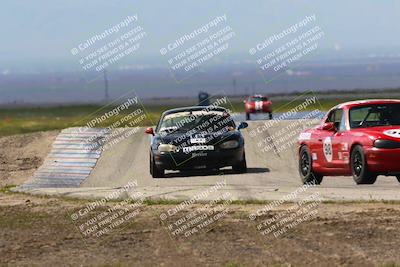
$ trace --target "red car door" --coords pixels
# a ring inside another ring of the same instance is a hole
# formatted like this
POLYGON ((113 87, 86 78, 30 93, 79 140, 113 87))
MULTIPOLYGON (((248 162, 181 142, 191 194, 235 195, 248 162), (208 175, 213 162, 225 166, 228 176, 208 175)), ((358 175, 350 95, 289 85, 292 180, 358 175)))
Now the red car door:
MULTIPOLYGON (((322 126, 316 130, 315 134, 315 138, 313 141, 313 145, 311 149, 312 151, 312 155, 313 161, 320 165, 323 168, 331 168, 333 163, 333 143, 332 141, 336 131, 328 130, 324 130, 322 126)), ((329 113, 324 123, 330 122, 334 122, 335 110, 329 113)))
POLYGON ((346 112, 340 109, 335 111, 334 123, 335 121, 336 132, 332 138, 332 146, 333 152, 332 161, 332 165, 331 167, 335 169, 335 172, 344 173, 348 172, 349 164, 349 148, 348 135, 347 116, 346 112))
POLYGON ((312 155, 313 159, 317 161, 323 168, 330 168, 332 167, 333 155, 332 138, 334 134, 332 131, 323 130, 319 130, 319 132, 315 141, 315 148, 314 153, 317 153, 312 155))

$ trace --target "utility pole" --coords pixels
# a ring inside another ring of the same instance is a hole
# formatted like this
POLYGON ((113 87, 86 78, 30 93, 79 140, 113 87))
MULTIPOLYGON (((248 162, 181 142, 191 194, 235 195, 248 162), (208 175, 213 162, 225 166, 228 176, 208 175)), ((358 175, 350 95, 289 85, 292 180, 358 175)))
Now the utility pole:
POLYGON ((107 103, 109 100, 108 83, 107 73, 106 69, 104 69, 103 74, 104 74, 104 78, 105 92, 105 102, 107 103))
POLYGON ((233 95, 236 95, 236 80, 234 77, 233 82, 233 95))

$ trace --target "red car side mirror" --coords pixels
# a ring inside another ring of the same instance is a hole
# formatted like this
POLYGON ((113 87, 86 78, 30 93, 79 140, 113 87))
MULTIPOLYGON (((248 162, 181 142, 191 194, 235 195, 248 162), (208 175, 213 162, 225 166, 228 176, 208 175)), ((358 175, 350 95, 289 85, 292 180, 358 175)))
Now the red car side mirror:
POLYGON ((153 128, 149 127, 147 128, 146 128, 145 132, 146 134, 150 134, 154 136, 154 132, 153 128))
POLYGON ((336 131, 336 128, 333 122, 327 122, 323 124, 322 129, 322 130, 327 131, 336 131))

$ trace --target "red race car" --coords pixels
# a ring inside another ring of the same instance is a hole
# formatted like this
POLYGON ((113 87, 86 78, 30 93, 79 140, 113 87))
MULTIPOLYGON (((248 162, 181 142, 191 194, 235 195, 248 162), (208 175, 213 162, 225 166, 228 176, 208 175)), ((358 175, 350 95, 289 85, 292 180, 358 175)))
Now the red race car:
POLYGON ((273 116, 272 113, 272 103, 268 98, 268 97, 260 95, 253 95, 255 96, 250 96, 244 101, 245 105, 246 119, 250 121, 250 114, 253 113, 269 113, 269 117, 271 120, 273 116))
POLYGON ((302 132, 299 137, 299 172, 303 183, 311 183, 320 184, 324 176, 352 176, 357 184, 373 184, 376 180, 378 175, 394 175, 400 183, 400 100, 364 100, 340 104, 329 111, 318 127, 302 132))

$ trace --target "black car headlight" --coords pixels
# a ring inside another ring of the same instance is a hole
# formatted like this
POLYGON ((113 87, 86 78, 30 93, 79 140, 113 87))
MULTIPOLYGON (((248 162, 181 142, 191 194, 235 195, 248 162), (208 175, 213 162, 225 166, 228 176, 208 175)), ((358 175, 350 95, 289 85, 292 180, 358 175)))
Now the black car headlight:
POLYGON ((179 149, 174 145, 170 144, 161 144, 163 143, 159 144, 158 149, 159 152, 175 152, 179 149))
POLYGON ((220 144, 220 148, 223 149, 230 149, 237 148, 239 146, 239 142, 236 140, 229 140, 231 141, 226 141, 220 144))
POLYGON ((379 139, 374 141, 374 147, 379 148, 389 149, 393 149, 400 148, 400 142, 389 140, 379 139))

